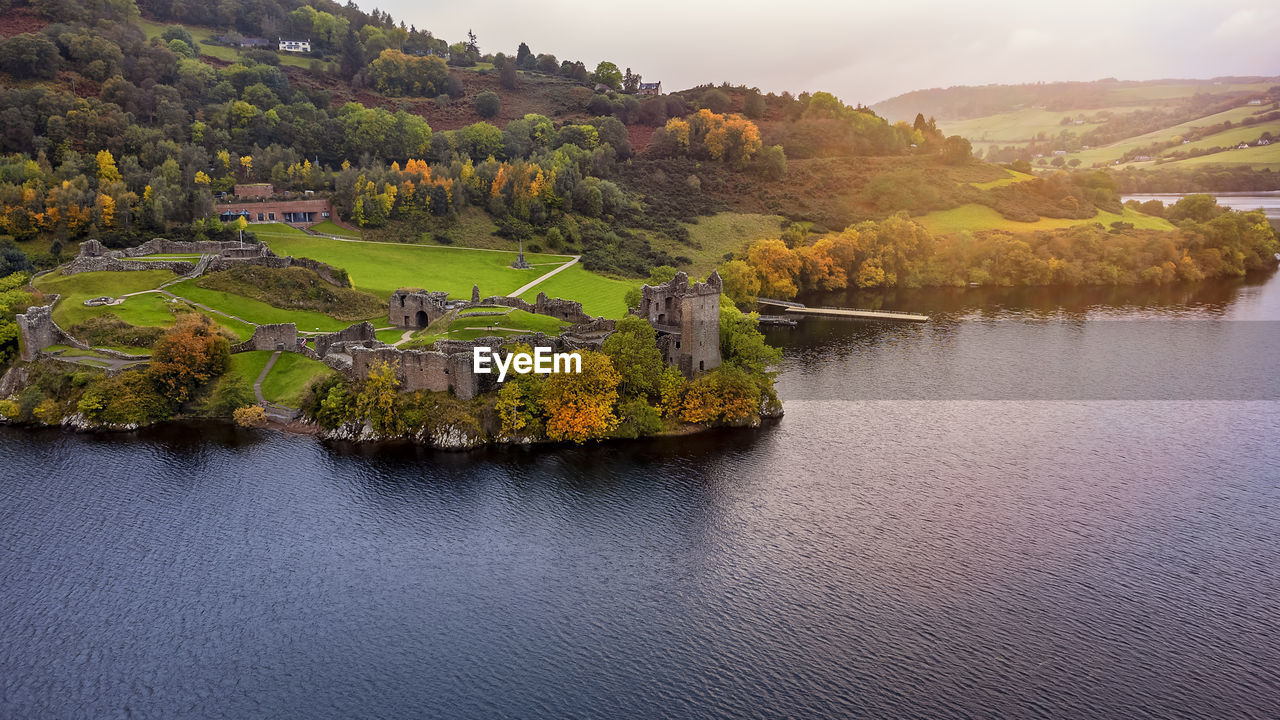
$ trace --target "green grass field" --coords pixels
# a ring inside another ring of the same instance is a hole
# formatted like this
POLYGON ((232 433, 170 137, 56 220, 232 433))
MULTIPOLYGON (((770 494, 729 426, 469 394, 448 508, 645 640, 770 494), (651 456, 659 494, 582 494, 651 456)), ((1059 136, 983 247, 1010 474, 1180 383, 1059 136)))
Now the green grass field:
POLYGON ((673 256, 688 256, 694 261, 690 267, 681 267, 692 275, 706 275, 722 262, 726 253, 742 253, 747 245, 758 239, 778 237, 782 231, 782 216, 723 212, 715 215, 698 218, 698 223, 686 223, 690 238, 689 245, 657 237, 650 237, 654 248, 665 251, 673 256))
POLYGON ((273 351, 250 351, 231 355, 228 373, 240 376, 251 387, 261 373, 273 351))
POLYGON ((153 289, 176 277, 168 269, 126 272, 94 272, 63 276, 59 271, 35 279, 34 286, 47 293, 59 293, 61 297, 54 310, 54 320, 65 329, 90 317, 112 311, 127 322, 136 325, 166 326, 172 325, 174 318, 164 297, 158 294, 148 294, 127 298, 122 305, 98 307, 85 307, 84 300, 101 296, 117 297, 129 293, 153 289))
POLYGON ((569 261, 569 256, 526 253, 526 259, 532 264, 549 264, 532 270, 518 270, 508 267, 517 254, 509 252, 414 244, 391 244, 343 241, 311 236, 283 225, 254 225, 254 233, 277 254, 307 257, 347 269, 355 287, 385 296, 402 287, 414 287, 446 292, 455 297, 470 297, 472 285, 478 284, 483 296, 507 294, 554 268, 554 264, 569 261))
POLYGON ((639 280, 627 281, 609 278, 589 272, 580 265, 575 265, 559 273, 521 296, 526 301, 533 302, 539 292, 544 292, 550 297, 558 297, 582 302, 584 311, 589 315, 620 319, 626 312, 624 297, 627 290, 643 283, 639 280))
POLYGON ((1274 136, 1280 136, 1280 120, 1277 120, 1236 127, 1213 134, 1202 139, 1172 148, 1164 154, 1180 151, 1212 149, 1213 147, 1228 148, 1233 148, 1241 143, 1251 143, 1258 139, 1264 132, 1269 132, 1274 136))
POLYGON ((295 323, 300 331, 315 331, 330 332, 343 329, 352 324, 317 312, 276 308, 263 302, 235 294, 197 287, 195 280, 187 280, 169 287, 169 291, 177 295, 255 324, 295 323))
POLYGON ((327 220, 310 227, 312 231, 322 234, 336 235, 342 237, 360 238, 360 232, 344 227, 340 226, 329 220, 327 220))
POLYGON ((1167 162, 1150 166, 1163 168, 1172 167, 1176 168, 1218 166, 1247 166, 1260 170, 1269 169, 1273 171, 1280 171, 1280 141, 1267 146, 1252 146, 1246 149, 1232 149, 1217 153, 1167 162))
POLYGON ((277 361, 261 385, 263 396, 268 401, 289 407, 296 408, 314 380, 334 374, 333 370, 322 363, 293 352, 286 352, 281 354, 277 361))
POLYGON ((1248 117, 1269 110, 1269 106, 1250 106, 1244 105, 1223 112, 1189 121, 1173 126, 1122 140, 1105 146, 1097 147, 1066 155, 1066 160, 1079 159, 1082 167, 1108 164, 1118 159, 1128 152, 1158 142, 1170 142, 1192 130, 1216 125, 1228 121, 1239 123, 1248 117))
POLYGON ((1172 230, 1173 226, 1162 218, 1145 215, 1126 207, 1123 215, 1103 211, 1093 218, 1085 220, 1078 219, 1042 218, 1038 222, 1025 223, 1006 219, 993 209, 983 205, 968 204, 945 211, 936 211, 913 219, 936 235, 945 235, 963 231, 1002 230, 1013 232, 1027 232, 1051 230, 1098 222, 1105 226, 1117 221, 1133 223, 1135 227, 1143 229, 1172 230))
POLYGON ((1008 176, 1000 179, 984 182, 969 183, 972 187, 983 190, 1009 185, 1027 180, 1034 179, 1033 175, 1005 169, 1008 176))

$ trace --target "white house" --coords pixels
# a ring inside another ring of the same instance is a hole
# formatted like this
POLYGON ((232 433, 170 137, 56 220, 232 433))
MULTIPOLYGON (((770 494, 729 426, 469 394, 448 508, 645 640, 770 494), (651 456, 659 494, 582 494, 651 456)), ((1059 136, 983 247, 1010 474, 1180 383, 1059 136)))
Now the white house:
POLYGON ((279 38, 279 50, 286 52, 294 52, 307 53, 311 52, 311 47, 309 39, 305 41, 287 40, 279 38))

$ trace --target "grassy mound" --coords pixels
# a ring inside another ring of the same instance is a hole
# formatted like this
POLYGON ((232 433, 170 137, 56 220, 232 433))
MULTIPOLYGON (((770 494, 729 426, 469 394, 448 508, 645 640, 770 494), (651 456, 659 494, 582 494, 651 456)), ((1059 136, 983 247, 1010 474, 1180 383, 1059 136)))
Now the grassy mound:
POLYGON ((301 267, 273 268, 251 265, 237 265, 227 270, 209 274, 197 280, 196 285, 200 288, 245 296, 282 309, 318 312, 343 321, 355 322, 377 315, 384 309, 385 301, 373 294, 349 288, 338 288, 325 282, 313 271, 301 267))

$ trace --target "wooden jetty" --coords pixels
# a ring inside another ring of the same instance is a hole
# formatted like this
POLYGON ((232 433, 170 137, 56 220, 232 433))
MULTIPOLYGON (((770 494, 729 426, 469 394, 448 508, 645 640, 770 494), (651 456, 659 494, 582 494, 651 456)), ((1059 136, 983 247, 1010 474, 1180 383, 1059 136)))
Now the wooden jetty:
POLYGON ((765 298, 758 298, 758 304, 782 308, 784 313, 788 315, 814 316, 900 322, 927 322, 930 318, 926 315, 900 311, 829 307, 808 307, 801 303, 765 298))

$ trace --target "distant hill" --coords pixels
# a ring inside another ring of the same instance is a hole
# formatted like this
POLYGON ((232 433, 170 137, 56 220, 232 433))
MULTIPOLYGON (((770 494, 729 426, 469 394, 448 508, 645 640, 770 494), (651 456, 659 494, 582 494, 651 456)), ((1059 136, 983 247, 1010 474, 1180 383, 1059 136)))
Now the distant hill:
POLYGON ((1280 170, 1280 149, 1271 147, 1273 138, 1280 138, 1280 77, 1227 77, 1207 80, 1101 81, 959 87, 914 91, 880 103, 873 108, 891 120, 912 120, 917 112, 935 118, 943 133, 960 135, 972 141, 976 153, 990 161, 1007 162, 1022 159, 1042 166, 1116 167, 1201 167, 1212 166, 1280 170))
POLYGON ((872 110, 892 121, 911 121, 918 112, 942 120, 962 120, 980 118, 1027 109, 1039 109, 1055 112, 1128 108, 1173 104, 1197 95, 1203 95, 1221 98, 1263 94, 1280 83, 1280 77, 1222 77, 1204 80, 1192 79, 1168 79, 1145 81, 1120 81, 1113 78, 1087 82, 1056 82, 1012 85, 960 86, 912 91, 873 105, 872 110))

